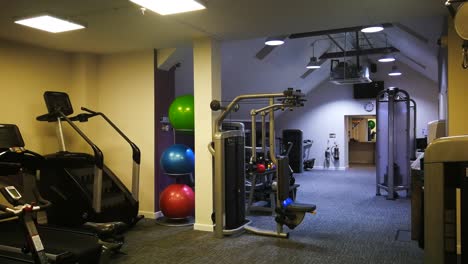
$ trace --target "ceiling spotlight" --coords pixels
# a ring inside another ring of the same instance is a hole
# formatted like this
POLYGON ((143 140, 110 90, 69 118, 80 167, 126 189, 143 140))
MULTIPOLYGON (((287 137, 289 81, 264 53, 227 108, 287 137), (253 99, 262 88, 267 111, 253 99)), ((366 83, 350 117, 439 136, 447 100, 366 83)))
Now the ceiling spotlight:
POLYGON ((53 33, 58 33, 68 31, 76 30, 85 28, 85 26, 69 21, 58 18, 48 15, 42 15, 34 17, 25 19, 18 20, 14 23, 26 26, 45 31, 53 33))
POLYGON ((390 54, 386 54, 384 55, 377 60, 380 62, 384 62, 382 63, 389 62, 394 62, 396 60, 394 56, 390 54))
POLYGON ((391 53, 390 55, 391 50, 388 47, 388 39, 386 34, 384 34, 385 36, 385 40, 386 54, 377 60, 380 62, 384 62, 382 63, 389 62, 394 62, 396 60, 394 56, 391 53))
POLYGON ((312 51, 312 56, 307 66, 305 67, 308 69, 319 69, 321 66, 318 62, 317 58, 315 56, 315 41, 312 45, 313 53, 312 51))
POLYGON ((388 74, 390 76, 401 76, 402 74, 401 70, 400 72, 397 66, 395 64, 394 66, 393 64, 392 69, 388 74))
POLYGON ((279 46, 284 44, 285 43, 284 38, 285 40, 286 36, 276 36, 274 37, 268 37, 265 42, 265 45, 272 46, 279 46))
POLYGON ((318 62, 316 57, 312 57, 310 60, 310 61, 306 67, 308 69, 317 69, 321 68, 321 66, 318 62))
POLYGON ((186 12, 199 10, 206 9, 206 8, 200 1, 196 0, 169 0, 171 1, 165 0, 129 0, 141 6, 151 10, 161 15, 167 15, 186 12))
POLYGON ((361 32, 366 33, 374 33, 379 32, 385 29, 384 28, 382 25, 373 25, 371 26, 366 26, 361 29, 361 32))

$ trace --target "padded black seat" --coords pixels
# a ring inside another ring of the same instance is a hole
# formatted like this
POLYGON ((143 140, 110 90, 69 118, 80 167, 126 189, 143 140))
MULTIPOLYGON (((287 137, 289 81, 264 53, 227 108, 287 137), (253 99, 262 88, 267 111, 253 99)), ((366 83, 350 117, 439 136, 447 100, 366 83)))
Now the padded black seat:
POLYGON ((316 209, 316 205, 311 204, 295 203, 294 202, 292 203, 286 207, 286 212, 314 212, 316 209))

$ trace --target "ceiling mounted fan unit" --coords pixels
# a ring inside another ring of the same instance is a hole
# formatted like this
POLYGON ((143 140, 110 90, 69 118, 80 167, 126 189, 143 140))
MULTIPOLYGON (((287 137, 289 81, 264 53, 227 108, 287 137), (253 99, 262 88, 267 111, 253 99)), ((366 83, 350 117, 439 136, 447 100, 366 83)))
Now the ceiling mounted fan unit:
POLYGON ((372 82, 369 76, 369 70, 368 66, 362 67, 349 61, 331 60, 330 73, 330 82, 339 85, 343 85, 364 83, 368 83, 372 82))

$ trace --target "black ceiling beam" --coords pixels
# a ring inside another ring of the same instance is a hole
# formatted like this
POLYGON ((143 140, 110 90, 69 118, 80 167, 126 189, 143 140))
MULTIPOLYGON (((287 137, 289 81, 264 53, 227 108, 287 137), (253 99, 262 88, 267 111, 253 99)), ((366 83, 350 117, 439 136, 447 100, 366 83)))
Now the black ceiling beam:
POLYGON ((365 37, 364 38, 368 44, 370 48, 374 48, 372 44, 369 39, 365 33, 363 33, 361 34, 365 37))
POLYGON ((395 26, 398 29, 412 36, 425 43, 429 43, 429 40, 425 37, 414 30, 400 23, 396 23, 395 26))
MULTIPOLYGON (((361 29, 367 27, 365 26, 358 26, 356 27, 352 27, 336 29, 317 31, 312 32, 298 33, 292 34, 288 37, 291 39, 303 38, 310 37, 326 35, 350 32, 360 31, 361 29)), ((393 23, 382 23, 381 25, 385 28, 389 27, 393 27, 393 23)))
POLYGON ((337 47, 342 51, 344 52, 345 51, 344 48, 342 48, 338 42, 333 38, 332 37, 332 36, 328 34, 327 36, 335 45, 337 47))
POLYGON ((361 50, 353 50, 345 52, 336 52, 326 53, 319 57, 319 59, 323 59, 340 58, 347 56, 359 56, 375 54, 380 54, 390 52, 399 52, 399 50, 393 47, 389 47, 385 48, 386 47, 382 48, 365 49, 361 50))

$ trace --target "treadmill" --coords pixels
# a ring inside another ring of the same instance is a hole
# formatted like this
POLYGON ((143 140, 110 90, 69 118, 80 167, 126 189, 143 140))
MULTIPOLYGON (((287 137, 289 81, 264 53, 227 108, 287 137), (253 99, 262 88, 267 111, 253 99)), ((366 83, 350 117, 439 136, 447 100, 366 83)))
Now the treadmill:
MULTIPOLYGON (((0 210, 4 212, 2 215, 0 211, 0 219, 6 222, 0 222, 0 263, 63 263, 96 264, 101 263, 101 254, 103 247, 99 242, 98 238, 95 234, 77 231, 67 230, 37 225, 32 213, 21 213, 12 206, 18 207, 26 204, 19 190, 13 185, 9 185, 10 181, 8 181, 7 186, 0 189, 3 195, 11 205, 13 206, 0 205, 0 210), (35 245, 38 241, 30 238, 36 235, 43 246, 47 262, 40 262, 35 255, 31 245, 35 245), (7 193, 6 189, 15 190, 7 193), (16 214, 12 213, 12 210, 16 210, 16 214), (35 243, 30 243, 32 239, 35 243)), ((37 160, 33 155, 36 153, 24 149, 24 143, 16 125, 0 124, 0 176, 7 176, 7 180, 21 174, 23 169, 27 170, 22 162, 20 163, 11 161, 11 155, 15 153, 26 153, 30 154, 22 157, 30 162, 37 160)), ((52 205, 41 197, 38 191, 34 190, 34 195, 39 204, 45 204, 46 206, 35 206, 37 211, 44 209, 52 205)), ((26 162, 26 166, 31 166, 26 162)))

